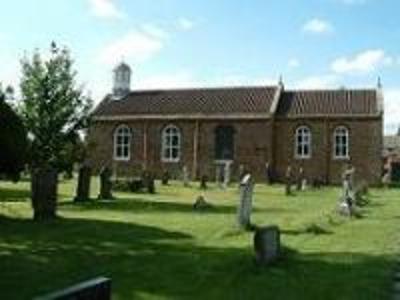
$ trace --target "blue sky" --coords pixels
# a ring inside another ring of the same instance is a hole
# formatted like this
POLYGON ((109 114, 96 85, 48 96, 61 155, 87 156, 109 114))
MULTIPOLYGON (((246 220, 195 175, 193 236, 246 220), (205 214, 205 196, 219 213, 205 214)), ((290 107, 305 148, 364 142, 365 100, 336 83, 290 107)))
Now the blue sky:
POLYGON ((79 79, 98 101, 111 89, 111 71, 114 65, 123 59, 133 67, 132 89, 203 86, 275 84, 281 74, 287 88, 320 88, 359 87, 376 88, 377 76, 381 76, 385 91, 386 108, 385 125, 386 133, 393 133, 400 124, 400 21, 398 17, 400 2, 393 0, 209 0, 198 1, 166 0, 15 0, 3 2, 0 14, 0 81, 4 84, 18 84, 20 69, 19 61, 25 53, 31 53, 37 47, 45 54, 52 40, 71 49, 79 75, 79 79))

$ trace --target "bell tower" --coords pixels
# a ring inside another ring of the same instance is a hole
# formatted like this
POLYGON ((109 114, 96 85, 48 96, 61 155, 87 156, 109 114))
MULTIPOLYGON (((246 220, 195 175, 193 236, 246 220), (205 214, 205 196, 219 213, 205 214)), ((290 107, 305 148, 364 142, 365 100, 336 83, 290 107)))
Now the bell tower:
POLYGON ((113 95, 115 99, 120 99, 126 96, 130 92, 131 70, 131 69, 127 63, 121 62, 113 71, 113 95))

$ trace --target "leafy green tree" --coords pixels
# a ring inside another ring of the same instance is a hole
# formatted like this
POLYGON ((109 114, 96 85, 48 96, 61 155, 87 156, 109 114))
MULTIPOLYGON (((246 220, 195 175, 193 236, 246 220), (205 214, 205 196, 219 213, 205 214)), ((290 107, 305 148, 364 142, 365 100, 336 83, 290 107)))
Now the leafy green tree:
POLYGON ((4 93, 0 84, 0 174, 14 181, 18 181, 20 173, 23 169, 26 161, 27 147, 27 134, 21 119, 20 119, 15 111, 6 102, 6 94, 12 90, 8 87, 4 93))
MULTIPOLYGON (((56 197, 57 183, 43 182, 46 178, 46 174, 58 172, 57 168, 61 160, 68 144, 75 140, 78 132, 88 126, 89 114, 92 104, 90 98, 84 95, 81 87, 77 87, 76 80, 77 73, 73 68, 73 62, 67 49, 58 47, 54 42, 50 48, 50 56, 47 60, 43 60, 39 52, 35 52, 31 59, 25 57, 22 61, 22 73, 21 88, 22 100, 19 109, 29 133, 30 147, 30 163, 32 174, 32 201, 34 212, 34 219, 42 220, 56 217, 56 197)), ((47 178, 55 178, 51 176, 47 178)))

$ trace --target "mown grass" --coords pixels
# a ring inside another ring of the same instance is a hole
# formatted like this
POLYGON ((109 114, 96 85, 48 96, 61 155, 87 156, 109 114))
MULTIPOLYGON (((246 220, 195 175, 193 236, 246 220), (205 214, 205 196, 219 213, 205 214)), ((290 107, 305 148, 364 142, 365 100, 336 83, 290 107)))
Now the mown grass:
MULTIPOLYGON (((386 299, 390 298, 391 276, 399 251, 400 191, 371 189, 370 194, 370 205, 362 209, 362 218, 350 220, 336 215, 335 210, 340 189, 332 188, 298 193, 296 196, 286 197, 282 186, 256 185, 252 221, 258 225, 278 224, 281 229, 285 255, 282 261, 272 267, 264 269, 259 268, 253 263, 252 234, 238 231, 235 224, 236 218, 237 189, 234 185, 225 192, 213 186, 205 192, 199 191, 197 182, 192 188, 184 188, 178 181, 167 187, 157 186, 157 195, 117 193, 115 201, 97 202, 76 205, 72 202, 75 186, 75 181, 63 181, 60 185, 59 220, 46 223, 35 223, 30 220, 32 213, 29 201, 29 181, 16 184, 0 182, 0 283, 1 299, 26 299, 100 275, 112 278, 113 299, 367 299, 386 299), (202 213, 194 212, 191 205, 201 192, 212 205, 212 209, 202 213)), ((92 198, 97 197, 97 180, 93 180, 92 198)))

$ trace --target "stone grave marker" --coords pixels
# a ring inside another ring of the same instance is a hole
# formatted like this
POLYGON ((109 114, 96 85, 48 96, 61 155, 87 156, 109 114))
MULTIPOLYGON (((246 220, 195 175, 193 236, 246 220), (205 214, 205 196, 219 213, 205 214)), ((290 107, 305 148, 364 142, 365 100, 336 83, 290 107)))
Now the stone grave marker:
POLYGON ((225 189, 229 186, 231 178, 231 162, 225 162, 224 166, 223 167, 224 171, 223 182, 223 186, 225 189))
POLYGON ((78 183, 76 191, 76 197, 74 198, 74 202, 82 202, 90 200, 90 193, 91 173, 91 168, 85 164, 80 167, 78 177, 78 183))
POLYGON ((207 175, 203 175, 201 176, 200 185, 200 189, 205 190, 208 188, 207 183, 208 180, 208 176, 207 175))
POLYGON ((269 162, 266 162, 265 165, 265 174, 266 184, 269 185, 272 183, 271 177, 271 173, 270 166, 269 162))
POLYGON ((280 234, 280 229, 276 226, 267 226, 269 227, 256 228, 254 236, 254 248, 256 260, 257 265, 262 266, 266 266, 271 264, 278 260, 280 256, 281 249, 280 234))
POLYGON ((206 201, 204 196, 202 195, 201 195, 197 197, 194 204, 193 205, 193 209, 200 212, 211 208, 212 206, 206 201))
POLYGON ((182 169, 182 175, 183 183, 184 187, 190 187, 190 182, 189 173, 188 169, 186 165, 184 165, 182 169))
POLYGON ((343 215, 350 216, 354 215, 355 209, 355 201, 352 182, 352 177, 354 173, 354 168, 349 168, 343 172, 342 177, 342 194, 339 205, 339 213, 343 215))
POLYGON ((251 219, 250 221, 251 216, 252 204, 253 190, 254 186, 251 174, 247 173, 242 179, 240 183, 240 192, 239 203, 237 211, 237 218, 239 227, 246 230, 251 228, 251 219))
POLYGON ((163 186, 169 185, 170 175, 168 171, 164 171, 162 175, 161 182, 162 180, 162 185, 165 185, 163 186))
POLYGON ((304 169, 301 167, 300 167, 297 179, 297 183, 296 187, 297 191, 301 191, 302 190, 303 180, 305 179, 304 176, 305 176, 304 173, 304 169))
POLYGON ((291 166, 288 166, 285 175, 285 194, 288 195, 292 195, 292 189, 291 191, 292 181, 292 170, 291 166))
POLYGON ((100 174, 100 193, 98 197, 98 199, 102 200, 106 200, 115 199, 112 195, 112 183, 111 179, 112 175, 112 172, 110 168, 106 166, 105 166, 101 169, 100 174))

